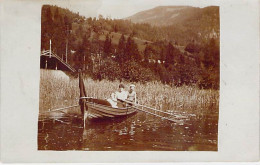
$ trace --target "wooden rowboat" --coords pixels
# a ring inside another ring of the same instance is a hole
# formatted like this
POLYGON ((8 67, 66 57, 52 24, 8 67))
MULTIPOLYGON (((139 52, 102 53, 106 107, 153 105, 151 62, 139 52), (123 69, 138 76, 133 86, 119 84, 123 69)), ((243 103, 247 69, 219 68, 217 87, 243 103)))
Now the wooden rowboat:
POLYGON ((109 102, 105 100, 100 99, 96 99, 88 97, 87 97, 84 83, 82 77, 81 72, 79 72, 79 80, 80 98, 79 102, 81 109, 81 113, 82 113, 84 117, 84 122, 88 117, 88 119, 107 118, 123 117, 129 115, 133 114, 137 111, 136 110, 133 106, 129 106, 129 104, 124 106, 117 106, 120 108, 113 108, 109 102))
POLYGON ((122 117, 127 116, 133 114, 137 112, 135 108, 131 106, 129 106, 118 108, 113 108, 108 101, 99 99, 95 99, 89 98, 91 99, 86 99, 87 110, 85 113, 87 114, 85 114, 88 119, 94 119, 107 118, 111 118, 122 117))
POLYGON ((105 100, 100 99, 96 99, 88 97, 87 97, 85 88, 81 73, 81 71, 79 71, 79 79, 80 99, 79 101, 81 112, 84 118, 84 128, 85 126, 85 120, 88 119, 109 118, 122 117, 136 113, 138 111, 144 112, 148 114, 153 115, 170 121, 177 122, 171 117, 174 117, 174 114, 153 108, 138 104, 136 104, 132 105, 132 103, 127 101, 122 101, 122 100, 117 102, 119 108, 113 108, 109 102, 105 100), (161 112, 161 115, 157 114, 161 112))

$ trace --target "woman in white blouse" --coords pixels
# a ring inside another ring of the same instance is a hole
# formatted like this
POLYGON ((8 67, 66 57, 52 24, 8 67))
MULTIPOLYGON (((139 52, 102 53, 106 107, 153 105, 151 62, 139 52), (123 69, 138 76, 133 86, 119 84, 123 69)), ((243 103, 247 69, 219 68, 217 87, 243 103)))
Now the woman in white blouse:
POLYGON ((112 107, 117 108, 118 108, 118 100, 122 100, 122 101, 126 100, 128 96, 128 92, 124 90, 124 86, 125 85, 121 84, 119 86, 119 91, 115 91, 117 92, 111 94, 111 98, 113 99, 107 99, 107 100, 111 105, 112 107))

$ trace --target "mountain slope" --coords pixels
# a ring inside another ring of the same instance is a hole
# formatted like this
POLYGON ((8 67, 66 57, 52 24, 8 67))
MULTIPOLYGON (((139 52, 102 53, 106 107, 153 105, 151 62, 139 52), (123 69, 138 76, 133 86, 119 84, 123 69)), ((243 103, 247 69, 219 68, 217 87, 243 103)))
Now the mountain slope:
POLYGON ((200 39, 208 41, 211 38, 215 38, 219 39, 219 29, 220 25, 219 18, 219 7, 213 6, 203 8, 199 8, 183 6, 160 6, 155 8, 137 13, 125 19, 130 20, 134 23, 146 23, 157 26, 164 28, 166 32, 170 30, 173 34, 169 37, 178 40, 183 40, 180 38, 190 38, 194 40, 200 40, 200 39))
POLYGON ((184 6, 161 6, 148 10, 142 11, 133 15, 133 16, 128 17, 125 19, 128 19, 135 23, 148 23, 150 24, 159 26, 172 24, 180 14, 184 10, 190 9, 194 9, 195 8, 184 6))
POLYGON ((139 12, 131 16, 126 18, 126 19, 130 20, 135 23, 147 23, 158 26, 163 26, 175 24, 180 23, 191 20, 195 18, 200 19, 204 16, 206 15, 210 18, 216 21, 216 18, 219 18, 219 12, 218 14, 219 7, 214 6, 202 8, 198 8, 186 6, 159 6, 152 9, 147 10, 139 12))

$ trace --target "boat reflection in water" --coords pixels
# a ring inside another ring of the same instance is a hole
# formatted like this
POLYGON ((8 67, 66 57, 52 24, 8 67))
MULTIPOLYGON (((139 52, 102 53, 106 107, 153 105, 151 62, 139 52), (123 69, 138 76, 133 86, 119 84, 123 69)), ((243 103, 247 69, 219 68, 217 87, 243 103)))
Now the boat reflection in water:
POLYGON ((200 116, 181 113, 175 115, 179 116, 179 122, 172 122, 139 112, 137 114, 128 116, 122 118, 118 118, 102 120, 98 119, 94 120, 87 120, 85 128, 83 126, 82 117, 76 117, 76 114, 65 114, 57 118, 52 118, 48 116, 39 120, 38 127, 38 150, 90 150, 94 151, 119 150, 133 151, 140 150, 140 151, 147 150, 183 151, 188 150, 211 151, 217 151, 218 114, 200 116))

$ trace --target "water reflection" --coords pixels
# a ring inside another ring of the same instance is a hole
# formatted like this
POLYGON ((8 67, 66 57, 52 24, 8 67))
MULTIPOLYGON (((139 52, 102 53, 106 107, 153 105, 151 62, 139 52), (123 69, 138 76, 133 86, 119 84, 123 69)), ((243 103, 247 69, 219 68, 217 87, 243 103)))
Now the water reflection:
POLYGON ((63 116, 57 119, 55 118, 49 118, 39 121, 38 126, 38 149, 41 150, 131 150, 168 150, 175 151, 194 150, 217 151, 217 141, 218 115, 208 115, 202 116, 178 114, 180 119, 175 123, 155 117, 146 115, 146 114, 139 112, 138 114, 124 118, 109 120, 100 120, 88 121, 84 129, 81 117, 75 117, 75 115, 63 116))

